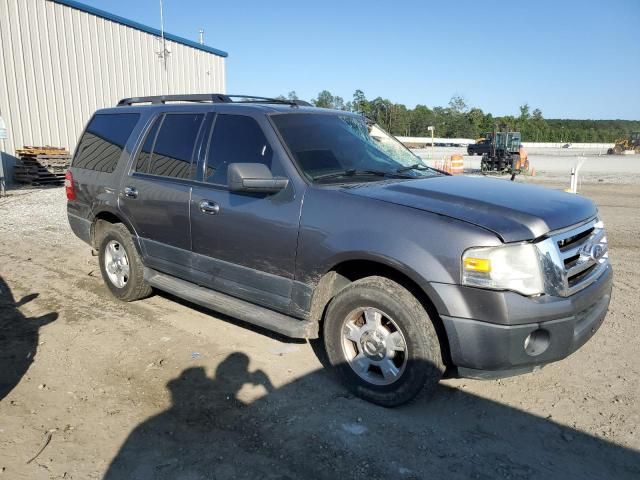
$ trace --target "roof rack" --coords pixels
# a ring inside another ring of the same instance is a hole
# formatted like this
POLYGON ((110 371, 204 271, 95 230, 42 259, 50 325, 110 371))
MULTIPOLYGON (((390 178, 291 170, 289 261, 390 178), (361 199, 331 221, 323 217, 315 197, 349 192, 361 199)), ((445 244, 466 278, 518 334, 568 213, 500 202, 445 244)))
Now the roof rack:
POLYGON ((293 100, 243 95, 230 95, 214 93, 212 94, 190 94, 172 95, 150 96, 125 98, 119 101, 117 105, 119 107, 145 103, 156 104, 165 104, 169 102, 185 102, 208 103, 255 103, 282 104, 294 106, 311 106, 311 104, 302 100, 293 100))

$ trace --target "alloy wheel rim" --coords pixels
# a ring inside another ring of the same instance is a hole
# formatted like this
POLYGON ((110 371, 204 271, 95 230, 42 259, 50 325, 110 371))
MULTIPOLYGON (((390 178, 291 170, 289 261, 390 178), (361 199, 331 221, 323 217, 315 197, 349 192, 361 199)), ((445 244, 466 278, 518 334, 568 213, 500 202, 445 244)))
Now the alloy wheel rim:
POLYGON ((394 320, 384 312, 374 307, 362 307, 353 311, 346 317, 342 330, 342 349, 348 364, 357 375, 368 382, 377 385, 389 385, 397 381, 403 374, 407 364, 408 356, 408 348, 404 335, 394 320))
POLYGON ((122 245, 117 240, 111 240, 105 247, 104 263, 108 278, 115 287, 120 288, 124 288, 128 282, 130 271, 130 266, 126 252, 122 245))

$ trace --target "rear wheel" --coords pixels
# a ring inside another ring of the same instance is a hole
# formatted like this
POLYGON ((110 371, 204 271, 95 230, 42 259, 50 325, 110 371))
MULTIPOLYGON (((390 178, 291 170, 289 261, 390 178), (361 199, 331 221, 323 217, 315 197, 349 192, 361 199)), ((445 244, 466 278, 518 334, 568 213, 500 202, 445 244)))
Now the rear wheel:
POLYGON ((436 388, 444 370, 438 337, 427 312, 416 298, 407 290, 395 282, 382 277, 367 277, 353 283, 340 292, 331 302, 327 310, 324 326, 324 339, 327 356, 332 366, 336 369, 348 388, 359 397, 386 407, 392 407, 408 402, 423 392, 432 393, 436 388))
POLYGON ((147 297, 152 293, 152 288, 143 280, 143 265, 133 242, 130 232, 122 223, 110 225, 104 229, 99 248, 99 260, 102 277, 112 294, 119 299, 125 301, 132 301, 147 297))

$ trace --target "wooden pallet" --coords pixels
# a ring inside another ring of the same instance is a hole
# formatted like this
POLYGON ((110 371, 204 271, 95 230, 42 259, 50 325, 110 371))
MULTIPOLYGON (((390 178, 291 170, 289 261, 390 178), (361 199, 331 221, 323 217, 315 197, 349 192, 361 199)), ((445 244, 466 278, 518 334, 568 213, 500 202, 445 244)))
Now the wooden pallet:
POLYGON ((55 155, 57 156, 44 156, 40 155, 36 157, 24 156, 20 158, 22 165, 29 166, 42 167, 52 169, 61 169, 66 170, 69 166, 70 160, 70 156, 55 155))
POLYGON ((38 147, 32 146, 25 146, 20 149, 16 149, 16 153, 18 157, 27 156, 50 155, 64 155, 69 156, 69 151, 65 148, 49 146, 38 147))
POLYGON ((26 147, 15 150, 20 157, 19 162, 14 167, 14 179, 19 182, 36 185, 55 184, 62 184, 64 181, 65 173, 69 166, 71 159, 69 153, 66 149, 46 146, 48 147, 26 147))
POLYGON ((35 177, 25 176, 27 177, 20 176, 16 176, 15 180, 20 182, 32 185, 60 185, 64 184, 64 177, 61 178, 57 177, 35 177))

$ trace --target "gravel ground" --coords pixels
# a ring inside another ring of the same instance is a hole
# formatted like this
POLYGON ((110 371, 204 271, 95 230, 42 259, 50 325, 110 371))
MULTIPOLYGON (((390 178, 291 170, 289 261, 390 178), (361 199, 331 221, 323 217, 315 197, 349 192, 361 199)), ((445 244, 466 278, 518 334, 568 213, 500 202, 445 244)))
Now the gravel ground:
MULTIPOLYGON (((581 192, 596 200, 607 225, 616 285, 610 312, 599 332, 577 353, 536 373, 498 381, 444 380, 433 398, 388 411, 348 395, 320 363, 311 344, 283 339, 162 294, 127 305, 114 300, 103 285, 95 257, 71 234, 66 223, 64 192, 61 188, 14 191, 0 203, 0 479, 166 479, 234 478, 457 479, 640 478, 640 367, 637 354, 640 277, 640 188, 634 184, 586 184, 581 192)), ((517 180, 537 183, 546 179, 535 177, 517 180)))

